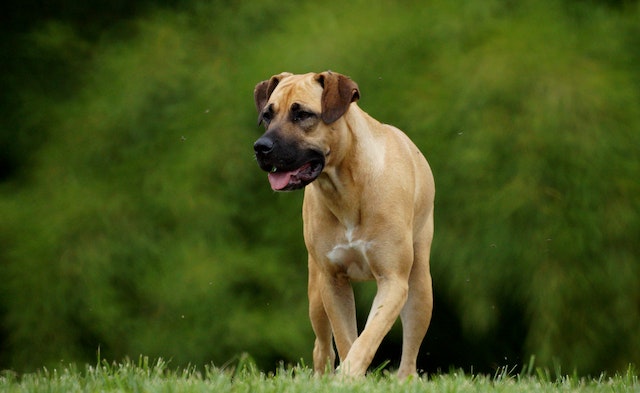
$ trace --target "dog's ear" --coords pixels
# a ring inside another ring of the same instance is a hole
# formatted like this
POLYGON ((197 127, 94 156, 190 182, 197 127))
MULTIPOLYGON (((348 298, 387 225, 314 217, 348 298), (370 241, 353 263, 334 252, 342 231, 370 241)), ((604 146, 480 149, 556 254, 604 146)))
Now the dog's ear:
POLYGON ((263 81, 257 84, 254 90, 254 98, 257 111, 261 113, 269 98, 281 80, 285 77, 292 75, 292 73, 284 72, 273 76, 268 80, 263 81))
POLYGON ((358 85, 348 77, 340 74, 327 71, 316 75, 316 79, 323 88, 321 101, 322 111, 321 118, 325 124, 329 124, 334 122, 346 113, 351 103, 358 100, 360 96, 358 85))

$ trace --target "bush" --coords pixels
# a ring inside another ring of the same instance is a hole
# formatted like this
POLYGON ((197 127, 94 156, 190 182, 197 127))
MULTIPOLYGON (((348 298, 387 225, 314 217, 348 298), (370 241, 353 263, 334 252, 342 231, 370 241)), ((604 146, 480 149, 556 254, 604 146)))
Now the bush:
MULTIPOLYGON (((0 366, 24 370, 64 361, 92 361, 98 347, 105 358, 145 355, 171 358, 176 365, 222 363, 248 351, 264 369, 310 357, 313 338, 306 314, 306 260, 301 231, 300 207, 302 194, 274 194, 252 159, 251 144, 259 135, 251 92, 255 83, 281 71, 303 72, 330 69, 352 75, 362 90, 361 106, 375 117, 404 129, 425 152, 434 170, 437 186, 436 237, 432 254, 436 309, 420 363, 427 370, 460 366, 482 370, 526 362, 532 353, 543 367, 556 362, 584 373, 621 369, 640 360, 640 347, 634 335, 640 329, 640 271, 639 158, 640 107, 637 4, 615 5, 545 1, 508 5, 497 2, 372 5, 359 1, 337 5, 217 4, 195 1, 175 10, 156 9, 136 18, 95 41, 74 32, 73 26, 35 25, 18 53, 31 52, 25 67, 35 67, 42 58, 62 67, 46 85, 26 84, 25 79, 14 79, 5 97, 15 97, 12 115, 3 119, 2 151, 9 151, 15 170, 4 172, 0 186, 0 300, 0 366), (65 94, 51 94, 65 84, 65 94)), ((380 360, 398 357, 400 338, 398 325, 378 353, 380 360)), ((364 285, 358 291, 360 317, 365 318, 374 286, 364 285)))

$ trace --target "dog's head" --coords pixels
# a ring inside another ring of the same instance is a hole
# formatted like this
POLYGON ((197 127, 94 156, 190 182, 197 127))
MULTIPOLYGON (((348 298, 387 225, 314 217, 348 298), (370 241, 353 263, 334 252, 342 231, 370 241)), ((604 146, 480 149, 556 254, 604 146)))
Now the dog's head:
POLYGON ((302 188, 316 179, 323 171, 327 157, 331 152, 331 125, 337 121, 348 111, 350 104, 359 98, 358 85, 346 76, 328 71, 317 74, 294 75, 289 73, 281 73, 257 84, 254 93, 255 104, 259 115, 258 123, 265 125, 266 131, 254 144, 255 155, 260 168, 269 173, 268 177, 272 188, 277 191, 288 191, 302 188))

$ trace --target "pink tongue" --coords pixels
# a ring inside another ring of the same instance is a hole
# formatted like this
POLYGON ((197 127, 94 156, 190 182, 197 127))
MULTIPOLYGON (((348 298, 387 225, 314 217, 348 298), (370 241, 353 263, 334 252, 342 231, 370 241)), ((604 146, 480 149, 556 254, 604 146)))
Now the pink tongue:
POLYGON ((302 171, 308 168, 312 164, 308 163, 295 170, 286 172, 271 172, 267 175, 271 186, 273 190, 281 190, 287 186, 291 181, 291 177, 298 175, 302 171))
POLYGON ((272 172, 268 174, 268 179, 273 190, 280 190, 286 187, 289 183, 291 178, 295 172, 272 172))

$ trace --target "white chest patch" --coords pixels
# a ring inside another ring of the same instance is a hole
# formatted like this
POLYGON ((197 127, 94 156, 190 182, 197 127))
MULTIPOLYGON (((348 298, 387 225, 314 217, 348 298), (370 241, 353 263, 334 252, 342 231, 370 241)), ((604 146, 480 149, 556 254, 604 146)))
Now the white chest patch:
POLYGON ((336 244, 326 255, 330 262, 334 264, 343 266, 348 276, 353 279, 358 280, 366 280, 371 278, 372 276, 369 266, 368 256, 367 253, 374 242, 354 238, 354 227, 347 227, 345 234, 345 242, 336 244))

